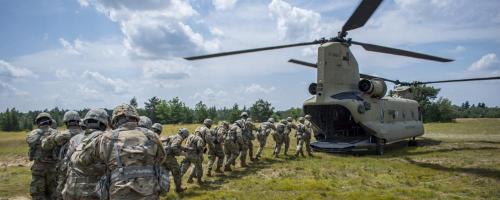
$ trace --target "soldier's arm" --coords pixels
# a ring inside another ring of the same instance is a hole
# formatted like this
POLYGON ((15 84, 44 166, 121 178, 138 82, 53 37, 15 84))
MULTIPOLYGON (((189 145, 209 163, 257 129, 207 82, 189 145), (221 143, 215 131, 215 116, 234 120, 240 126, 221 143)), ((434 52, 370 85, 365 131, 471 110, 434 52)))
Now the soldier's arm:
POLYGON ((182 150, 181 144, 181 140, 176 137, 176 138, 173 139, 171 144, 170 147, 173 154, 173 155, 177 156, 181 154, 182 150))
POLYGON ((82 141, 82 143, 78 146, 74 156, 73 157, 77 158, 73 161, 76 165, 83 166, 88 166, 94 163, 98 160, 108 159, 107 157, 108 155, 109 154, 101 149, 107 148, 109 152, 113 148, 110 148, 105 145, 104 145, 102 140, 104 139, 103 134, 102 134, 98 136, 88 140, 82 141))
POLYGON ((51 134, 47 136, 42 139, 41 144, 42 149, 46 150, 50 150, 57 146, 55 139, 56 135, 59 134, 57 131, 56 132, 52 132, 51 134))
POLYGON ((62 131, 64 132, 60 132, 54 136, 55 138, 55 143, 58 145, 62 145, 66 143, 71 139, 71 135, 70 131, 62 131))

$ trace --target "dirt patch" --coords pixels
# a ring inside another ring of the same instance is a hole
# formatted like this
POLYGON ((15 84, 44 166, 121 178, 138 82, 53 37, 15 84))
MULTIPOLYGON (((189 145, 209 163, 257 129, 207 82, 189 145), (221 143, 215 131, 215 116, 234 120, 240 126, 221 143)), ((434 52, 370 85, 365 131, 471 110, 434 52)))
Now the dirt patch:
POLYGON ((23 156, 14 156, 16 157, 10 158, 7 160, 0 161, 0 167, 4 168, 5 167, 30 167, 32 163, 32 162, 28 160, 29 159, 23 156))

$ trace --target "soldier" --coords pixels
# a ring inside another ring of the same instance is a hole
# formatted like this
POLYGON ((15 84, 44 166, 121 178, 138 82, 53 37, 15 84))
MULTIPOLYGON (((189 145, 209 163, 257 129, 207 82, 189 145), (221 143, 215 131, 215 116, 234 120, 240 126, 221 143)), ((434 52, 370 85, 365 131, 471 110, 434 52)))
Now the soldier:
POLYGON ((309 156, 313 157, 312 156, 311 150, 309 145, 310 143, 311 136, 310 129, 306 127, 304 117, 300 117, 299 119, 299 123, 297 126, 297 131, 296 135, 297 139, 297 149, 295 155, 296 156, 300 155, 299 154, 299 153, 304 157, 305 157, 303 151, 303 146, 306 146, 306 150, 309 156))
POLYGON ((273 156, 276 158, 278 157, 281 149, 282 144, 284 143, 285 137, 285 132, 287 121, 285 120, 281 120, 280 122, 276 124, 276 131, 274 131, 272 135, 275 142, 275 147, 273 152, 273 156))
POLYGON ((181 163, 181 177, 185 174, 191 165, 192 163, 194 166, 194 168, 188 179, 188 183, 192 183, 195 176, 196 176, 198 184, 202 184, 202 179, 203 171, 202 167, 203 157, 203 149, 205 145, 203 138, 196 134, 192 134, 187 137, 185 145, 182 149, 186 154, 185 158, 181 163))
POLYGON ((208 160, 209 158, 208 165, 207 176, 212 176, 211 171, 216 159, 217 159, 215 172, 218 173, 222 173, 221 168, 223 164, 224 160, 223 139, 223 135, 219 133, 218 129, 223 128, 222 125, 213 130, 214 131, 209 131, 209 136, 213 144, 213 148, 209 148, 208 151, 208 160))
POLYGON ((306 116, 305 114, 305 118, 304 116, 305 120, 304 124, 309 130, 311 135, 312 135, 316 132, 314 132, 314 128, 312 122, 311 123, 312 118, 311 115, 307 114, 306 116))
POLYGON ((244 119, 240 119, 240 120, 235 121, 233 125, 238 126, 238 127, 241 132, 240 135, 241 133, 242 140, 240 141, 238 141, 239 153, 238 153, 240 156, 240 166, 243 167, 247 167, 246 161, 246 157, 248 146, 248 137, 246 136, 247 132, 246 123, 244 119))
MULTIPOLYGON (((253 133, 254 129, 256 132, 257 130, 256 126, 252 123, 252 119, 251 118, 247 118, 245 122, 246 122, 246 131, 243 135, 244 137, 244 141, 247 147, 248 155, 250 160, 253 161, 255 160, 253 156, 253 142, 251 141, 255 140, 255 137, 253 133)), ((246 154, 244 158, 246 161, 246 154)))
POLYGON ((158 199, 161 193, 168 191, 168 177, 160 166, 163 162, 165 157, 165 152, 161 143, 156 133, 143 128, 138 127, 139 116, 136 110, 133 106, 127 104, 123 104, 116 107, 113 111, 111 122, 114 130, 99 135, 87 143, 82 149, 82 151, 77 151, 72 157, 72 163, 76 166, 84 168, 100 163, 104 163, 106 167, 106 175, 100 179, 97 187, 100 198, 107 199, 108 194, 110 199, 158 199))
POLYGON ((51 135, 47 137, 42 140, 42 146, 55 149, 57 156, 57 162, 56 166, 57 176, 57 187, 56 192, 57 199, 62 199, 62 192, 65 182, 67 174, 67 160, 64 159, 69 146, 69 140, 73 137, 83 132, 80 126, 80 122, 81 120, 79 114, 75 111, 67 111, 63 117, 63 121, 67 128, 65 131, 60 133, 51 135))
MULTIPOLYGON (((163 164, 165 168, 171 172, 174 179, 175 187, 175 191, 178 193, 184 192, 185 188, 182 188, 182 181, 181 170, 176 158, 176 156, 180 156, 182 152, 182 148, 181 143, 187 138, 189 134, 188 130, 185 128, 181 128, 176 135, 169 136, 163 142, 166 152, 166 158, 163 164)), ((153 124, 153 128, 155 127, 153 124)))
POLYGON ((46 146, 42 146, 42 140, 53 135, 57 134, 57 130, 51 128, 52 122, 52 116, 48 113, 39 113, 34 122, 39 127, 29 133, 26 140, 29 147, 29 160, 34 161, 31 168, 32 176, 32 180, 30 186, 30 194, 32 198, 36 200, 53 199, 57 199, 56 192, 57 183, 56 180, 56 168, 57 156, 54 147, 46 146))
POLYGON ((261 126, 260 130, 257 134, 257 139, 259 143, 259 147, 256 154, 256 158, 257 160, 260 159, 261 154, 266 144, 267 140, 267 138, 271 132, 271 131, 276 129, 275 125, 274 124, 274 118, 269 118, 267 122, 262 123, 261 126))
POLYGON ((150 118, 146 116, 140 116, 140 119, 138 123, 138 126, 143 128, 150 129, 151 131, 152 126, 152 122, 150 118))
POLYGON ((224 166, 224 171, 232 171, 231 166, 231 165, 235 165, 235 162, 239 152, 238 153, 239 148, 239 144, 243 144, 242 130, 240 129, 238 125, 234 124, 230 126, 227 122, 225 122, 224 135, 224 149, 226 156, 226 160, 224 166))
POLYGON ((285 144, 284 155, 286 156, 288 155, 288 151, 290 144, 290 134, 292 131, 292 129, 297 129, 297 127, 293 122, 293 121, 292 117, 287 117, 287 123, 285 128, 285 132, 284 143, 285 144))
POLYGON ((88 166, 79 166, 73 164, 76 158, 72 156, 80 154, 78 153, 74 154, 83 150, 83 148, 87 143, 103 133, 107 129, 108 123, 108 113, 103 109, 91 109, 84 117, 82 124, 86 130, 71 138, 69 142, 68 150, 64 160, 67 163, 68 173, 62 193, 63 199, 68 200, 91 199, 99 200, 99 197, 95 190, 97 184, 101 175, 105 173, 106 167, 103 163, 98 163, 88 166))
POLYGON ((152 127, 151 125, 151 130, 156 133, 156 134, 161 135, 161 133, 163 130, 163 126, 159 123, 154 123, 152 127))

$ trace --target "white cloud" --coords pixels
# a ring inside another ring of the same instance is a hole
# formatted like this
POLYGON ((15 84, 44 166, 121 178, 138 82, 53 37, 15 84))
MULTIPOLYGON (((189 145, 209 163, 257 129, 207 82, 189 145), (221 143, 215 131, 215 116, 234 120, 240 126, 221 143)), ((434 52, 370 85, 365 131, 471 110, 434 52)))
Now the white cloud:
POLYGON ((189 72, 190 66, 186 61, 179 59, 173 59, 171 60, 159 60, 146 62, 143 68, 143 74, 145 78, 149 79, 151 78, 161 80, 177 80, 189 78, 189 72))
POLYGON ((20 67, 15 66, 3 60, 0 60, 0 78, 4 78, 4 77, 9 79, 18 78, 33 77, 37 77, 33 72, 28 69, 20 67))
POLYGON ((192 17, 199 15, 192 7, 188 1, 176 0, 165 1, 151 0, 140 1, 130 0, 121 1, 117 0, 87 0, 82 6, 89 5, 93 5, 97 10, 106 14, 110 19, 119 23, 124 37, 123 42, 128 50, 134 55, 142 58, 151 59, 164 59, 179 56, 184 56, 206 52, 212 52, 219 50, 219 42, 216 38, 212 39, 207 39, 201 34, 195 31, 189 23, 192 17))
POLYGON ((60 69, 56 70, 56 77, 60 79, 67 79, 72 77, 73 75, 65 69, 60 69))
POLYGON ((227 92, 223 90, 214 91, 214 90, 210 88, 207 88, 201 92, 197 92, 190 98, 195 100, 196 101, 202 101, 209 105, 224 106, 234 102, 234 99, 231 99, 231 95, 227 92))
POLYGON ((130 88, 130 84, 121 79, 114 79, 107 77, 104 76, 98 72, 85 71, 82 75, 82 78, 87 78, 88 82, 87 86, 92 85, 98 85, 102 87, 104 89, 112 92, 116 94, 122 94, 127 93, 129 88, 130 88))
POLYGON ((63 38, 59 38, 59 41, 60 43, 66 51, 66 52, 70 54, 78 55, 82 54, 80 52, 83 48, 84 43, 81 40, 77 39, 74 40, 73 44, 69 42, 63 38))
POLYGON ((280 38, 286 40, 308 40, 317 38, 320 33, 321 29, 320 24, 321 17, 319 13, 312 11, 293 6, 286 2, 282 0, 273 0, 268 6, 271 17, 275 18, 277 21, 277 27, 278 33, 280 38))
POLYGON ((18 89, 10 84, 3 82, 0 79, 0 96, 7 97, 20 96, 24 96, 29 94, 25 92, 18 89))
POLYGON ((258 84, 255 84, 255 83, 245 88, 245 92, 248 93, 252 94, 259 93, 269 94, 275 90, 277 88, 273 87, 264 87, 258 84))
POLYGON ((500 63, 495 53, 488 53, 480 58, 480 59, 473 63, 471 65, 468 69, 470 71, 477 71, 490 69, 494 64, 500 64, 500 63))
POLYGON ((212 4, 215 6, 216 10, 225 10, 233 8, 235 4, 236 4, 238 0, 212 0, 212 4))

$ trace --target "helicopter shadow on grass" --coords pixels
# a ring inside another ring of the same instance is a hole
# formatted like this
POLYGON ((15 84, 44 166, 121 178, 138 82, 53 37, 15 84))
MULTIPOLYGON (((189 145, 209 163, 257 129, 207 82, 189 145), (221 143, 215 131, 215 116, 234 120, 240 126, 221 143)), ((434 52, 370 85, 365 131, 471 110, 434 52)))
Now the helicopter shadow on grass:
POLYGON ((186 192, 179 195, 180 198, 194 197, 198 196, 203 195, 204 192, 216 190, 220 189, 224 184, 228 183, 233 180, 238 180, 246 176, 255 174, 261 170, 272 167, 270 166, 277 163, 292 161, 293 159, 288 158, 284 159, 262 158, 261 160, 255 162, 251 162, 248 167, 242 169, 240 168, 233 168, 233 171, 229 172, 225 172, 224 174, 215 174, 212 179, 208 180, 204 180, 203 184, 196 188, 189 189, 186 192))
POLYGON ((414 160, 408 157, 404 157, 403 159, 409 163, 412 164, 416 165, 420 167, 433 169, 436 170, 449 172, 470 174, 478 176, 492 178, 497 180, 500 181, 500 170, 492 169, 480 168, 476 168, 454 167, 449 167, 439 164, 422 162, 414 160))

